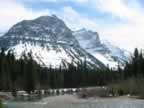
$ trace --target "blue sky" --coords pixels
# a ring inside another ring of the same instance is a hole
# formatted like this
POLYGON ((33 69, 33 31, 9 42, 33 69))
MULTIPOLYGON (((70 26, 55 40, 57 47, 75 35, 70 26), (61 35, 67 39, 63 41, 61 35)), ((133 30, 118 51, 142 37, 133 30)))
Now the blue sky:
POLYGON ((40 16, 45 15, 50 15, 55 14, 66 22, 67 26, 73 30, 76 30, 84 27, 85 28, 95 31, 99 32, 101 40, 102 39, 107 40, 120 47, 128 50, 131 51, 136 47, 143 48, 144 46, 144 29, 143 31, 144 25, 144 0, 3 0, 1 1, 0 2, 0 32, 5 32, 14 24, 22 20, 27 19, 33 19, 40 16))

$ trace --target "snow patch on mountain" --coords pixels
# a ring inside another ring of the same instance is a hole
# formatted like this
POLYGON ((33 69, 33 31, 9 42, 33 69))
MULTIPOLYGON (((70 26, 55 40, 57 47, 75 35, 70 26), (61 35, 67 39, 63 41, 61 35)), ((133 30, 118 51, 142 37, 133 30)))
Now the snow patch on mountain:
POLYGON ((13 50, 15 55, 16 55, 16 58, 19 59, 22 57, 22 54, 28 55, 28 53, 31 53, 32 56, 35 61, 41 65, 46 66, 44 67, 49 67, 51 65, 53 67, 59 67, 60 65, 60 63, 61 65, 63 61, 67 61, 69 64, 72 60, 62 48, 58 49, 61 51, 57 51, 53 49, 47 49, 47 47, 42 47, 37 45, 33 45, 28 43, 23 44, 21 43, 17 45, 10 48, 9 49, 9 50, 13 50))
POLYGON ((118 62, 123 62, 128 60, 128 58, 130 55, 131 54, 127 51, 123 49, 120 49, 120 48, 113 45, 108 41, 106 40, 102 40, 102 44, 106 46, 105 47, 109 49, 111 53, 111 56, 115 57, 120 61, 118 62))
POLYGON ((98 60, 103 62, 107 67, 112 67, 110 68, 116 69, 118 66, 118 62, 114 61, 109 55, 104 55, 100 53, 95 53, 94 55, 98 60))

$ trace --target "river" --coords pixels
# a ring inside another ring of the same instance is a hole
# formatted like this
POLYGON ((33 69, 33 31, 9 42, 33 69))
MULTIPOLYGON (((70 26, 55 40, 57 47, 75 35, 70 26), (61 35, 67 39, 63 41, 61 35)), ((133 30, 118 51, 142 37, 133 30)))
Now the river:
POLYGON ((41 100, 37 102, 6 102, 5 103, 6 108, 144 108, 144 100, 135 99, 125 98, 102 98, 98 99, 100 98, 94 99, 79 99, 71 95, 66 95, 62 96, 59 96, 49 97, 41 100))

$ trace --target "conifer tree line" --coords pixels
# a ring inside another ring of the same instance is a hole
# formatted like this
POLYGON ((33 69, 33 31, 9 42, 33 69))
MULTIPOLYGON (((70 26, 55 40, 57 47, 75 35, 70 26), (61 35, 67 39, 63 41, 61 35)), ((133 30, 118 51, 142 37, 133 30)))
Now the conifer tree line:
POLYGON ((30 53, 29 53, 27 57, 24 53, 21 59, 16 59, 12 50, 7 52, 2 48, 0 54, 0 90, 5 91, 21 90, 25 90, 29 93, 32 91, 41 89, 58 88, 71 88, 75 87, 76 88, 80 87, 95 86, 100 86, 109 84, 117 81, 126 79, 132 77, 143 77, 144 75, 144 58, 142 52, 139 53, 138 49, 136 49, 133 56, 131 61, 127 62, 126 61, 126 65, 124 69, 119 68, 117 71, 108 68, 104 70, 99 70, 88 68, 86 61, 83 61, 79 63, 77 63, 77 66, 74 66, 73 63, 67 64, 69 66, 66 68, 62 68, 60 65, 59 68, 55 68, 55 69, 50 66, 49 68, 42 67, 34 61, 30 53))
POLYGON ((144 76, 144 55, 143 50, 139 50, 136 48, 134 52, 133 56, 132 56, 130 61, 126 63, 126 65, 124 69, 123 70, 123 78, 125 79, 134 77, 135 78, 142 78, 143 80, 144 76))

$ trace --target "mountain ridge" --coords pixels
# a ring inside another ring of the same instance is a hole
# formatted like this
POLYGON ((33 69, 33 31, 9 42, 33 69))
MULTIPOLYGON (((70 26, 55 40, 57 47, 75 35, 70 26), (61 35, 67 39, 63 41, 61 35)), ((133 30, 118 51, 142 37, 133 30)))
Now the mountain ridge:
POLYGON ((53 66, 56 67, 60 66, 63 62, 64 61, 68 63, 70 63, 74 62, 75 64, 79 62, 83 61, 86 59, 87 62, 90 67, 94 67, 98 69, 103 68, 105 68, 105 65, 83 49, 79 44, 79 43, 73 35, 72 32, 65 24, 62 20, 55 16, 42 16, 33 20, 25 20, 20 22, 16 24, 6 33, 0 38, 0 47, 3 47, 8 49, 9 50, 13 50, 18 59, 22 56, 23 52, 27 55, 30 51, 31 52, 34 59, 35 60, 40 64, 47 67, 51 65, 55 65, 53 66))

